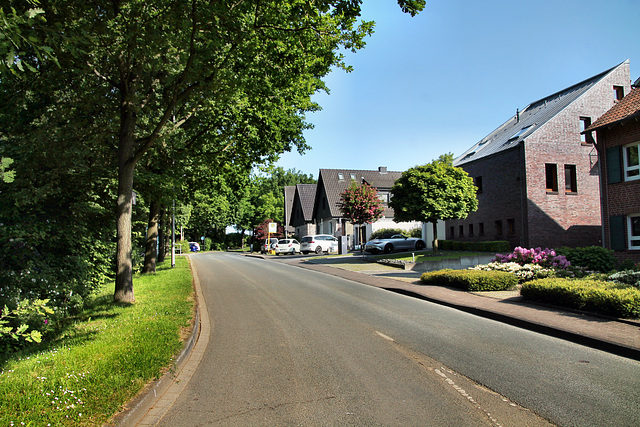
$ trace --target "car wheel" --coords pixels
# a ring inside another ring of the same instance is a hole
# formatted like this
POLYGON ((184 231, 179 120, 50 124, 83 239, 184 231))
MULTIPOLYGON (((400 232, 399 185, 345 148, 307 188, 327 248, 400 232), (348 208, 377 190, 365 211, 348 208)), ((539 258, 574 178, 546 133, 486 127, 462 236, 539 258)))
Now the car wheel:
POLYGON ((384 252, 387 254, 392 252, 393 250, 393 246, 391 244, 387 244, 384 249, 384 252))
POLYGON ((425 248, 425 243, 422 241, 417 241, 415 246, 416 250, 421 250, 425 248))
POLYGON ((292 248, 291 255, 295 255, 296 253, 296 252, 295 248, 292 248))
POLYGON ((321 254, 322 253, 322 249, 321 246, 319 246, 315 249, 315 253, 317 254, 321 254))

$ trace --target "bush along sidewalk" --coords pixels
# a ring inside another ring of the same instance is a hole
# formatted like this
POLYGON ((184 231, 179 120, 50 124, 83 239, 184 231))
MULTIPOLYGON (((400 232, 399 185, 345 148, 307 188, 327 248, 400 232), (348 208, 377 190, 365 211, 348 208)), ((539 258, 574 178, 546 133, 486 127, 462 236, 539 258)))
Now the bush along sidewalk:
POLYGON ((161 376, 171 365, 174 357, 179 353, 190 330, 195 306, 191 272, 186 258, 180 256, 176 261, 176 268, 170 269, 168 263, 160 264, 155 275, 135 276, 136 300, 134 304, 113 304, 113 284, 99 288, 90 298, 84 310, 67 321, 67 325, 53 340, 43 341, 40 345, 28 347, 0 361, 0 426, 36 425, 40 426, 55 425, 103 425, 149 382, 161 376))
POLYGON ((420 278, 421 282, 426 285, 440 285, 458 288, 468 291, 499 291, 511 289, 515 289, 518 284, 518 279, 514 274, 506 272, 496 271, 462 270, 455 270, 448 269, 423 273, 420 278))

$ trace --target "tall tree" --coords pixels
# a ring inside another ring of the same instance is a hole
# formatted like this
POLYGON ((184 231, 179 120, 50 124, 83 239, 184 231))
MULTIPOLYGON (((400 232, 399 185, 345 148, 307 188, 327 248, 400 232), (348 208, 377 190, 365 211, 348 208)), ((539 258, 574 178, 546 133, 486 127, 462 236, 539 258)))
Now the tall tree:
MULTIPOLYGON (((341 193, 338 205, 343 215, 353 223, 357 225, 370 224, 378 220, 383 216, 384 208, 380 199, 376 188, 372 187, 366 182, 359 186, 355 181, 351 181, 350 186, 341 193)), ((365 245, 361 244, 361 253, 365 245)))
POLYGON ((441 220, 458 219, 466 218, 469 213, 477 210, 478 204, 476 193, 477 189, 472 179, 462 168, 454 167, 452 164, 453 154, 445 154, 428 164, 411 168, 403 173, 401 177, 397 180, 391 190, 392 196, 389 204, 394 210, 394 222, 413 221, 432 222, 434 239, 433 243, 434 251, 438 250, 437 222, 441 220))

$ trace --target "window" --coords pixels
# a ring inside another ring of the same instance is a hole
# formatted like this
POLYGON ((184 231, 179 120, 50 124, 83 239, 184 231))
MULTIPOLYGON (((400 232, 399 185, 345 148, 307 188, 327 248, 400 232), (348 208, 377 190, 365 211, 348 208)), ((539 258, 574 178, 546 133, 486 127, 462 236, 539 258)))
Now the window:
POLYGON ((459 227, 459 237, 463 237, 464 235, 464 227, 465 226, 461 225, 459 227))
POLYGON ((580 117, 580 134, 581 142, 584 144, 591 144, 595 142, 593 136, 592 132, 586 133, 581 133, 585 130, 591 125, 591 118, 589 117, 580 117))
POLYGON ((345 174, 341 173, 336 174, 338 175, 338 179, 340 180, 344 180, 344 175, 345 174))
POLYGON ((568 193, 577 193, 577 186, 576 165, 565 165, 564 170, 565 168, 565 191, 568 193))
POLYGON ((479 235, 482 236, 484 235, 484 223, 479 223, 479 235))
POLYGON ((508 219, 507 222, 508 234, 512 235, 515 234, 515 219, 508 219))
POLYGON ((623 158, 624 172, 625 180, 636 180, 640 179, 640 165, 639 156, 640 146, 640 142, 637 142, 623 147, 623 158))
POLYGON ((351 180, 356 180, 356 175, 353 173, 351 173, 350 176, 351 180))
POLYGON ((477 193, 482 193, 483 189, 483 187, 482 176, 479 176, 475 178, 475 184, 477 188, 477 193))
POLYGON ((473 224, 469 224, 469 236, 473 236, 474 234, 474 228, 473 224))
POLYGON ((620 101, 624 96, 624 87, 622 86, 613 85, 614 94, 614 98, 616 101, 620 101))
POLYGON ((495 221, 496 230, 496 234, 498 235, 502 235, 503 233, 502 225, 502 221, 498 220, 499 221, 495 221))
POLYGON ((545 164, 546 189, 547 193, 551 193, 558 192, 557 169, 557 164, 545 164))
POLYGON ((630 214, 627 218, 628 241, 629 245, 629 249, 640 250, 640 214, 630 214))
POLYGON ((455 237, 454 230, 454 226, 450 226, 449 231, 450 238, 454 238, 455 237))

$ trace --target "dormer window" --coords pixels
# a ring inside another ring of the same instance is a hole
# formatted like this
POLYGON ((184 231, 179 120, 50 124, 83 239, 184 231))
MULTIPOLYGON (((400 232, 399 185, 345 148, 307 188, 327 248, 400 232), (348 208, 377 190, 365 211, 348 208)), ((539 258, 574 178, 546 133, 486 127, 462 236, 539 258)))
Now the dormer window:
POLYGON ((625 87, 621 86, 614 85, 613 87, 614 93, 614 97, 615 101, 619 101, 623 99, 624 95, 624 88, 625 87))
POLYGON ((356 175, 353 173, 351 173, 350 176, 351 180, 356 180, 356 175))
POLYGON ((342 173, 338 173, 338 180, 344 180, 344 174, 342 173))

